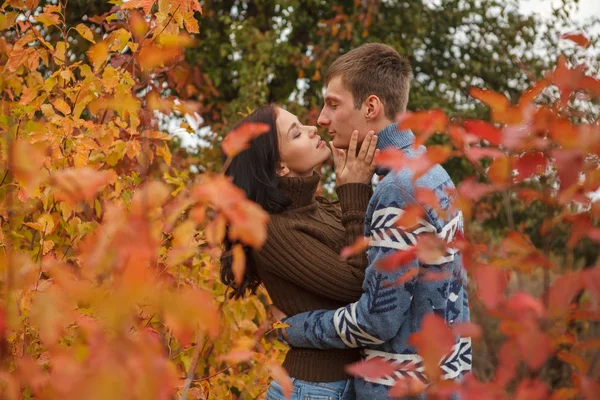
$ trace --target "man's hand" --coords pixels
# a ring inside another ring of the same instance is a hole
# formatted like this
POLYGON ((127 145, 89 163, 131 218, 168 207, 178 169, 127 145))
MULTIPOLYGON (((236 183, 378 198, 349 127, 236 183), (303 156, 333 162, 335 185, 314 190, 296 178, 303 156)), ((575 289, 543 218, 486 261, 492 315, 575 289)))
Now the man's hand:
POLYGON ((347 183, 370 183, 375 169, 374 159, 379 150, 376 149, 377 141, 377 137, 372 130, 368 132, 362 144, 359 152, 357 153, 358 131, 354 131, 347 151, 335 148, 330 141, 336 174, 336 185, 340 186, 347 183))

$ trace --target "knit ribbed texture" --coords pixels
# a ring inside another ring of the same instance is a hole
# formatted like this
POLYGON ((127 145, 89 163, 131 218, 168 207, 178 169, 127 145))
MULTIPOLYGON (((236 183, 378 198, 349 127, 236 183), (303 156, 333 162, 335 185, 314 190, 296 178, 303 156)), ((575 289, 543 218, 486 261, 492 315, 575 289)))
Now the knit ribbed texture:
MULTIPOLYGON (((272 215, 268 227, 268 238, 262 249, 255 254, 257 271, 274 304, 288 316, 308 311, 322 309, 334 309, 357 300, 363 292, 362 286, 367 260, 365 253, 341 261, 339 254, 342 248, 353 243, 364 231, 364 217, 372 191, 371 186, 366 184, 346 184, 337 188, 341 208, 315 196, 320 177, 316 173, 308 178, 281 178, 279 187, 293 202, 283 213, 272 215)), ((358 349, 340 350, 322 350, 293 348, 288 352, 283 366, 293 378, 315 382, 328 382, 351 378, 344 372, 345 365, 358 361, 360 357, 358 349)))

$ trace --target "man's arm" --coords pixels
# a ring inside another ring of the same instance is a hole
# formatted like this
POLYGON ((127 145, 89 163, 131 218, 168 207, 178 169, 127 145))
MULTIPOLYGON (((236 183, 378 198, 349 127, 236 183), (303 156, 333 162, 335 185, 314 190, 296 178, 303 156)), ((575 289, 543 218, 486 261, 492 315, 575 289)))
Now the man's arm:
POLYGON ((413 259, 404 265, 398 265, 393 272, 385 272, 375 268, 381 260, 399 250, 409 250, 414 244, 416 234, 436 229, 425 222, 409 232, 394 226, 403 204, 411 203, 412 197, 395 184, 389 184, 378 192, 374 205, 374 212, 370 222, 371 242, 368 251, 369 265, 363 285, 364 292, 358 301, 336 310, 322 310, 303 313, 290 317, 284 321, 291 326, 285 329, 286 342, 295 347, 326 348, 335 348, 358 347, 382 343, 394 337, 406 319, 411 305, 419 264, 418 259, 413 259), (411 273, 411 277, 405 280, 402 276, 411 273))

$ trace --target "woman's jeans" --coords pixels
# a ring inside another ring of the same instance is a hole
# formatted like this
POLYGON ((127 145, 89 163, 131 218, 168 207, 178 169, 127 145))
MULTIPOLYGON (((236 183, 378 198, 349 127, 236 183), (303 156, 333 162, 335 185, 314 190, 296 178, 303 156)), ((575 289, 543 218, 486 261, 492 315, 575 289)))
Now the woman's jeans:
MULTIPOLYGON (((293 387, 290 400, 355 400, 354 386, 352 380, 347 380, 332 382, 312 382, 291 378, 293 387)), ((279 383, 273 380, 266 394, 265 400, 284 400, 285 396, 279 383)))

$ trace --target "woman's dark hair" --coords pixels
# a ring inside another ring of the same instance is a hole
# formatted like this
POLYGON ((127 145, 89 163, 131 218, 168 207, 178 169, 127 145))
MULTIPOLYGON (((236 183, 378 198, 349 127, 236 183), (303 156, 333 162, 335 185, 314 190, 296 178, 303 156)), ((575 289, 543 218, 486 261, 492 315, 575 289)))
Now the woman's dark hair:
MULTIPOLYGON (((233 183, 244 191, 248 199, 260 205, 270 214, 281 213, 291 202, 278 188, 279 177, 276 172, 280 161, 279 143, 276 122, 278 114, 276 106, 271 104, 257 109, 236 124, 235 129, 246 123, 266 123, 269 127, 269 131, 265 134, 259 136, 252 141, 249 148, 241 152, 233 158, 225 174, 233 178, 233 183)), ((221 258, 220 280, 232 290, 230 297, 237 298, 243 297, 247 292, 255 293, 261 282, 255 268, 252 248, 248 246, 243 246, 246 258, 246 267, 242 283, 238 287, 235 283, 232 267, 231 249, 234 244, 227 237, 224 241, 224 251, 221 258)))

